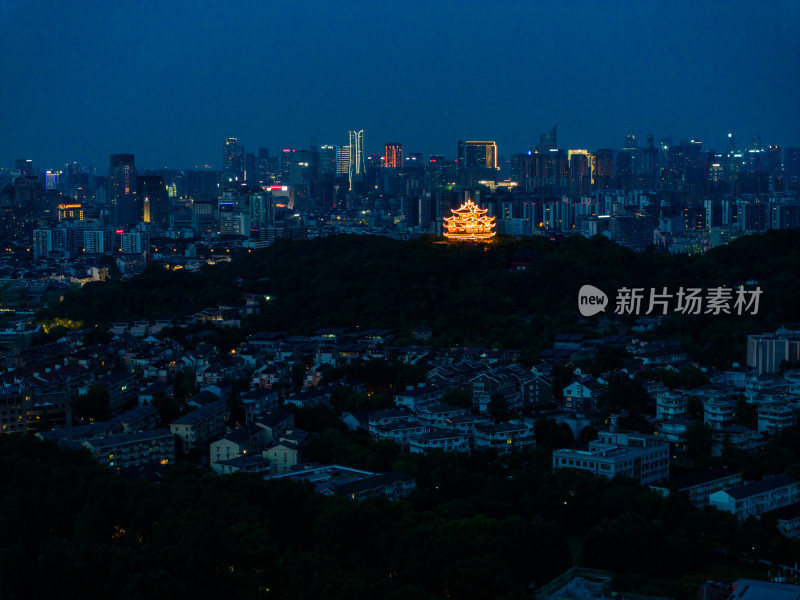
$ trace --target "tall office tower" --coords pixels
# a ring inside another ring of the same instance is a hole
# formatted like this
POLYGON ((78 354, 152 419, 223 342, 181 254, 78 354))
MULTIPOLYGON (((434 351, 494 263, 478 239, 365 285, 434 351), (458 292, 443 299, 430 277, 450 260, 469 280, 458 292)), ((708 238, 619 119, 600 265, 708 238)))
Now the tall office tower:
POLYGON ((350 160, 351 154, 349 145, 345 146, 339 146, 337 149, 337 175, 349 175, 350 169, 350 160))
POLYGON ((325 145, 320 147, 319 154, 319 171, 320 175, 336 175, 337 171, 337 146, 325 145))
POLYGON ((403 165, 403 145, 399 143, 387 143, 385 146, 384 167, 391 168, 401 168, 403 165))
POLYGON ((283 185, 289 185, 290 183, 292 165, 295 163, 295 149, 283 149, 281 153, 280 170, 280 183, 283 185))
POLYGON ((162 176, 158 175, 148 175, 136 177, 137 197, 141 212, 139 218, 142 222, 150 223, 165 232, 169 228, 170 206, 170 200, 167 189, 162 176))
POLYGON ((769 145, 766 151, 766 170, 771 174, 778 174, 783 170, 782 157, 782 147, 779 145, 769 145))
POLYGON ((658 150, 654 144, 654 137, 652 134, 648 134, 647 138, 648 146, 642 149, 642 173, 648 178, 653 178, 651 185, 659 172, 658 165, 658 150))
POLYGON ((350 188, 352 191, 354 182, 358 179, 362 178, 365 172, 364 150, 363 141, 363 130, 357 131, 349 131, 349 138, 350 159, 349 166, 350 188))
POLYGON ((536 149, 540 152, 544 152, 548 151, 552 149, 557 149, 557 127, 555 124, 552 129, 548 132, 540 134, 540 142, 536 149))
POLYGON ((313 153, 309 150, 298 150, 292 154, 289 176, 289 185, 296 186, 306 184, 310 178, 313 159, 313 153))
POLYGON ((259 148, 258 152, 258 156, 256 160, 257 185, 264 186, 268 185, 272 179, 270 175, 270 157, 268 148, 259 148))
POLYGON ((458 184, 465 186, 474 186, 480 181, 490 180, 494 181, 497 174, 497 146, 495 141, 458 141, 457 165, 458 171, 458 184))
POLYGON ((111 218, 114 225, 128 225, 138 223, 140 218, 138 211, 136 191, 136 173, 133 154, 111 154, 110 159, 109 179, 108 183, 111 206, 111 218))
POLYGON ((784 149, 784 171, 787 178, 800 178, 800 148, 796 147, 788 147, 784 149))
POLYGON ((227 181, 244 181, 245 160, 244 155, 244 147, 238 144, 238 139, 232 137, 226 139, 223 148, 223 178, 227 181))
POLYGON ((255 185, 257 180, 256 165, 256 159, 254 153, 245 153, 245 160, 244 181, 250 186, 255 185))
POLYGON ((617 177, 621 179, 630 178, 633 173, 633 156, 631 152, 625 149, 623 149, 617 153, 616 170, 617 177))
POLYGON ((639 173, 641 169, 640 159, 636 136, 632 134, 628 134, 625 139, 625 143, 622 149, 623 152, 627 152, 630 156, 631 164, 631 174, 635 175, 639 173))
POLYGON ((677 145, 670 145, 668 149, 667 175, 667 179, 670 184, 677 185, 685 181, 686 171, 686 164, 685 148, 682 143, 677 145))
POLYGON ((694 140, 687 142, 681 142, 684 148, 685 160, 685 179, 688 185, 695 185, 695 191, 704 191, 707 182, 709 178, 709 166, 708 153, 702 151, 702 142, 694 140))
POLYGON ((590 181, 591 183, 590 173, 588 151, 584 150, 568 150, 570 177, 570 191, 573 196, 588 196, 590 193, 590 181))
POLYGON ((612 186, 614 174, 614 154, 613 149, 599 149, 596 154, 596 172, 594 179, 597 186, 607 188, 612 186))

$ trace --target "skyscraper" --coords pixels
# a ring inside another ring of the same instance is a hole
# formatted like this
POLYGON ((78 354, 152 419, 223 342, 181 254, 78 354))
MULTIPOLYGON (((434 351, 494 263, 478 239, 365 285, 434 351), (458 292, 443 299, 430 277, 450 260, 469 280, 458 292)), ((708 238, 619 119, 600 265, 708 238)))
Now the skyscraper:
POLYGON ((350 150, 350 145, 340 146, 337 149, 337 175, 349 175, 350 171, 350 159, 351 155, 350 150))
POLYGON ((488 180, 494 180, 497 173, 497 146, 495 141, 458 141, 458 152, 457 165, 459 173, 459 184, 467 186, 475 186, 479 181, 488 180))
POLYGON ((384 166, 390 168, 399 168, 403 166, 403 145, 399 143, 387 143, 385 147, 384 166))
POLYGON ((554 125, 552 129, 548 132, 540 134, 540 142, 537 148, 540 152, 544 152, 548 151, 552 149, 557 149, 557 126, 554 125))
POLYGON ((223 176, 226 181, 243 181, 245 165, 244 147, 238 144, 238 138, 231 137, 225 140, 223 148, 223 176))
POLYGON ((319 173, 322 175, 335 175, 337 172, 337 146, 325 145, 320 147, 319 156, 320 156, 319 163, 319 173))
POLYGON ((784 169, 785 173, 788 178, 796 178, 800 177, 800 148, 796 147, 788 147, 784 149, 784 169))
POLYGON ((350 162, 349 166, 350 188, 352 190, 356 180, 361 178, 365 172, 363 137, 363 130, 349 132, 350 162))
POLYGON ((111 218, 114 225, 127 225, 139 222, 136 191, 136 173, 133 154, 111 154, 110 158, 109 181, 109 196, 111 204, 111 218))
POLYGON ((170 201, 166 186, 161 175, 150 175, 146 176, 138 176, 136 181, 138 199, 141 206, 141 214, 137 220, 152 224, 165 231, 169 228, 170 206, 170 201))

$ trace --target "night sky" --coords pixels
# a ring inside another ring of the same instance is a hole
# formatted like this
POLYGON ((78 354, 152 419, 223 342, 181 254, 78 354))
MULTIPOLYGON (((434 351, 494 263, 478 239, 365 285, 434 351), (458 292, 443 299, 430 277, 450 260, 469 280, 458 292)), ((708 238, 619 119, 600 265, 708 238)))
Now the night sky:
POLYGON ((766 143, 800 147, 800 2, 793 0, 770 2, 511 2, 312 2, 221 1, 53 2, 1 0, 0 9, 0 167, 10 168, 16 158, 32 158, 37 168, 56 168, 71 160, 94 164, 106 175, 110 153, 134 152, 138 167, 190 168, 198 164, 220 165, 223 139, 235 135, 250 153, 265 145, 273 154, 285 147, 308 148, 312 134, 319 144, 346 144, 348 129, 364 129, 366 153, 382 153, 384 142, 402 142, 406 152, 441 153, 454 158, 458 139, 495 139, 502 157, 537 145, 540 133, 557 124, 560 148, 622 147, 627 132, 635 134, 643 146, 646 134, 704 141, 704 148, 724 150, 726 133, 733 131, 741 145, 749 147, 755 133, 766 143))

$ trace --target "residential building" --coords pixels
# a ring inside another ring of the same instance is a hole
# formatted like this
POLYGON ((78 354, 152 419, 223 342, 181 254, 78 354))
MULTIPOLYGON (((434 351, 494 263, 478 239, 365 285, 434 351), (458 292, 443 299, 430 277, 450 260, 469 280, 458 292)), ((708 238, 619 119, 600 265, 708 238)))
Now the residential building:
POLYGON ((710 505, 736 515, 737 519, 743 520, 750 516, 756 516, 772 510, 800 502, 800 483, 786 473, 742 486, 719 491, 710 495, 709 500, 710 505))
POLYGON ((535 447, 535 440, 533 427, 525 424, 517 424, 508 423, 499 425, 479 424, 474 426, 474 449, 494 449, 500 455, 535 447))
POLYGON ((410 437, 425 433, 427 427, 415 420, 401 419, 377 426, 372 434, 373 439, 380 440, 389 440, 395 442, 403 448, 408 448, 410 437))
POLYGON ((776 434, 787 428, 796 425, 796 412, 787 402, 770 402, 758 406, 758 433, 766 432, 770 434, 776 434))
POLYGON ((670 486, 688 495, 691 502, 696 506, 701 508, 709 506, 709 496, 718 491, 740 486, 742 485, 742 472, 734 473, 725 468, 715 468, 704 471, 689 474, 673 479, 670 486))
POLYGON ((599 399, 607 386, 602 384, 592 377, 586 377, 580 380, 574 381, 565 387, 562 392, 563 398, 563 406, 565 410, 580 412, 588 412, 597 411, 599 399))
POLYGON ((739 425, 731 425, 722 429, 716 429, 712 430, 712 439, 711 456, 721 456, 726 443, 727 443, 738 449, 746 451, 752 451, 762 447, 765 443, 761 434, 755 430, 739 425))
POLYGON ((646 485, 668 480, 669 476, 669 444, 652 435, 627 432, 600 432, 598 441, 590 442, 588 450, 559 449, 553 452, 553 468, 571 468, 585 470, 609 478, 619 475, 627 476, 639 480, 641 484, 646 485))
POLYGON ((299 464, 292 472, 276 475, 271 475, 265 479, 288 478, 299 481, 307 481, 314 484, 316 492, 325 495, 339 495, 354 500, 360 500, 371 497, 384 496, 391 500, 405 498, 416 486, 415 479, 401 471, 382 474, 338 465, 329 465, 299 464))
POLYGON ((708 425, 711 429, 716 431, 724 429, 732 425, 735 414, 736 402, 730 399, 714 399, 704 403, 704 423, 708 425))
POLYGON ((680 391, 667 391, 656 394, 656 420, 666 420, 673 419, 677 417, 685 415, 688 403, 688 394, 680 391))
POLYGON ((181 439, 183 454, 197 448, 201 450, 214 439, 224 434, 226 423, 229 417, 229 409, 226 401, 217 400, 204 405, 185 415, 170 424, 170 431, 181 439))
POLYGON ((435 402, 443 396, 444 390, 438 387, 423 384, 419 384, 417 387, 411 386, 407 386, 406 390, 395 394, 394 400, 396 405, 408 408, 413 412, 424 406, 435 402))
POLYGON ((163 429, 95 438, 83 442, 82 445, 90 451, 94 459, 99 463, 115 469, 146 464, 156 464, 163 465, 174 464, 175 458, 175 448, 173 434, 163 429))
POLYGON ((284 438, 271 447, 263 451, 263 457, 269 461, 270 465, 270 473, 274 475, 289 473, 300 461, 300 445, 296 442, 284 438))
POLYGON ((213 467, 218 474, 224 475, 238 473, 250 473, 265 474, 269 473, 270 463, 269 459, 260 454, 254 455, 243 455, 233 458, 217 462, 213 467))
POLYGON ((220 472, 216 464, 239 456, 252 455, 260 452, 266 444, 265 440, 266 434, 265 430, 256 423, 248 423, 230 431, 226 435, 210 444, 210 466, 216 472, 220 472))
POLYGON ((410 437, 409 442, 409 450, 413 453, 424 453, 430 450, 441 450, 447 452, 451 451, 466 452, 470 451, 469 441, 468 437, 458 432, 438 429, 410 437))
POLYGON ((464 416, 468 414, 469 410, 463 407, 458 407, 436 402, 417 409, 416 416, 420 423, 432 428, 444 428, 447 421, 460 416, 464 416))
POLYGON ((800 331, 792 331, 782 328, 773 333, 767 333, 747 336, 747 365, 756 368, 759 375, 766 373, 778 373, 782 361, 793 362, 800 360, 800 331))

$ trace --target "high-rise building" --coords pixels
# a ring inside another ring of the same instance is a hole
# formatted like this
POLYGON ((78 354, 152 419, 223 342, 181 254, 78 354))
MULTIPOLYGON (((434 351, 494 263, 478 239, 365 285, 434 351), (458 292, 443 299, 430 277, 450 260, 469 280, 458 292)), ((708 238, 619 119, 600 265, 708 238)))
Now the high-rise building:
POLYGON ((570 179, 570 189, 573 196, 588 196, 590 192, 590 182, 591 182, 588 152, 587 150, 569 150, 568 155, 570 179))
POLYGON ((356 180, 362 178, 365 172, 364 150, 363 139, 363 130, 355 131, 349 131, 350 164, 349 165, 350 189, 352 190, 356 180))
POLYGON ((614 153, 613 149, 599 149, 596 154, 596 172, 594 177, 596 185, 606 188, 611 187, 614 174, 614 153))
POLYGON ((269 184, 272 179, 270 171, 270 157, 268 148, 262 148, 264 147, 258 149, 258 156, 256 160, 257 181, 259 186, 265 186, 269 184))
POLYGON ((140 219, 138 212, 136 189, 136 172, 133 154, 111 154, 110 159, 109 179, 108 183, 111 206, 111 218, 114 225, 128 225, 138 223, 140 219))
POLYGON ((337 146, 325 145, 320 147, 319 156, 319 173, 322 175, 335 175, 337 172, 337 146))
POLYGON ((244 180, 245 161, 244 152, 244 147, 239 144, 237 138, 232 137, 226 139, 223 148, 223 179, 229 182, 244 180))
POLYGON ((255 154, 251 153, 245 153, 245 160, 244 181, 249 185, 247 186, 255 185, 257 181, 256 165, 256 161, 255 154))
POLYGON ((658 174, 659 170, 658 165, 658 150, 654 144, 654 137, 652 134, 648 134, 647 138, 648 146, 642 149, 642 173, 648 178, 652 178, 651 183, 658 174))
POLYGON ((557 126, 554 125, 552 129, 548 132, 540 134, 540 142, 536 149, 542 152, 546 152, 552 149, 557 149, 557 126))
POLYGON ((796 147, 788 147, 784 149, 784 169, 785 175, 789 178, 800 178, 800 148, 796 147))
POLYGON ((478 181, 489 180, 494 181, 497 173, 497 146, 495 141, 458 141, 457 165, 459 173, 459 184, 467 186, 475 186, 478 181))
POLYGON ((345 146, 339 146, 337 149, 337 175, 349 175, 350 169, 350 160, 351 154, 349 145, 345 146))
POLYGON ((280 183, 283 185, 289 185, 291 176, 292 165, 295 163, 295 149, 283 149, 281 153, 280 176, 280 183))
POLYGON ((143 222, 152 224, 163 230, 169 229, 170 201, 166 186, 161 175, 149 175, 147 176, 138 176, 136 181, 138 201, 141 207, 141 214, 138 219, 143 222))
POLYGON ((389 168, 401 168, 403 165, 403 145, 399 143, 387 143, 385 146, 384 165, 382 166, 389 168))

